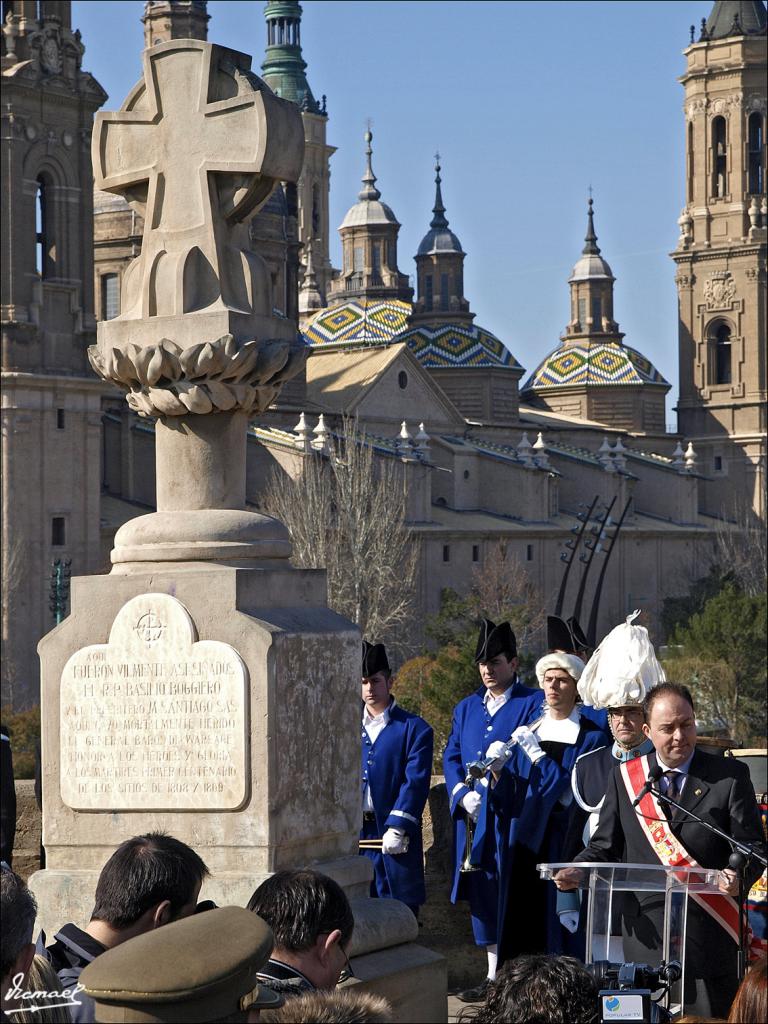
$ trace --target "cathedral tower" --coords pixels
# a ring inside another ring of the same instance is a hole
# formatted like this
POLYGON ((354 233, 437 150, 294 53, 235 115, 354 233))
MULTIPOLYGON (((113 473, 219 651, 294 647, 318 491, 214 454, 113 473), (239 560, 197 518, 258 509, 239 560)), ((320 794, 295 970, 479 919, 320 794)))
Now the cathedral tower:
POLYGON ((324 96, 320 104, 314 97, 306 76, 307 65, 302 56, 301 41, 301 5, 295 0, 269 0, 265 8, 267 28, 267 46, 262 68, 262 78, 276 94, 297 104, 301 110, 305 140, 305 157, 297 192, 299 241, 303 245, 304 277, 299 295, 299 307, 303 312, 316 307, 318 291, 320 295, 320 305, 325 305, 331 280, 334 273, 329 254, 330 236, 329 217, 330 159, 336 148, 326 143, 327 116, 324 96), (306 274, 309 248, 313 249, 311 273, 306 274))
POLYGON ((418 296, 411 319, 413 324, 423 321, 433 321, 438 317, 443 322, 452 322, 470 325, 474 317, 463 294, 463 265, 465 256, 458 238, 450 229, 442 196, 439 156, 437 156, 435 170, 436 195, 430 229, 420 243, 416 257, 418 296))
POLYGON ((144 44, 146 48, 178 38, 191 38, 205 41, 207 37, 207 24, 210 18, 205 0, 147 0, 142 21, 144 25, 144 44))
POLYGON ((343 250, 343 267, 340 275, 332 284, 328 304, 334 305, 349 299, 400 300, 410 303, 413 293, 406 275, 399 272, 397 258, 397 241, 400 225, 391 208, 381 201, 381 193, 376 186, 376 179, 372 167, 372 134, 370 130, 365 133, 366 151, 366 164, 357 203, 349 209, 339 228, 343 250))
POLYGON ((39 701, 36 643, 55 623, 48 606, 52 561, 70 559, 73 574, 97 571, 100 551, 100 404, 106 386, 91 373, 85 350, 95 341, 92 238, 93 224, 90 142, 94 112, 106 101, 106 94, 92 76, 80 68, 84 50, 79 33, 71 28, 71 3, 12 2, 3 5, 2 42, 3 259, 2 264, 2 446, 3 700, 23 708, 39 701))
POLYGON ((685 91, 686 203, 679 221, 681 233, 674 253, 679 303, 680 393, 678 415, 679 431, 692 442, 699 457, 699 468, 710 478, 702 488, 703 512, 728 516, 737 511, 734 502, 765 516, 766 406, 766 266, 768 227, 766 200, 766 10, 762 0, 716 2, 697 39, 685 51, 688 66, 681 80, 685 91))
POLYGON ((593 201, 590 197, 584 248, 568 280, 570 291, 570 318, 558 348, 549 354, 525 383, 521 391, 521 400, 562 415, 599 422, 611 427, 639 434, 665 435, 665 401, 670 385, 641 353, 623 343, 624 335, 614 317, 614 276, 600 249, 595 231, 593 201))

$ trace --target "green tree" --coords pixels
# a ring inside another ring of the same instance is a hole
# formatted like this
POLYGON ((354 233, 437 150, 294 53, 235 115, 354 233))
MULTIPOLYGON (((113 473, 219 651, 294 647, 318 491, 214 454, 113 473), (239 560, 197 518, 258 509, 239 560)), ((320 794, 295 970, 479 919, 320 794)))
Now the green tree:
POLYGON ((729 581, 682 625, 674 631, 673 641, 678 653, 664 662, 668 677, 690 686, 697 702, 697 716, 710 726, 724 728, 738 743, 764 742, 766 723, 766 684, 768 680, 765 657, 767 637, 766 622, 767 605, 765 592, 756 596, 748 595, 729 581))

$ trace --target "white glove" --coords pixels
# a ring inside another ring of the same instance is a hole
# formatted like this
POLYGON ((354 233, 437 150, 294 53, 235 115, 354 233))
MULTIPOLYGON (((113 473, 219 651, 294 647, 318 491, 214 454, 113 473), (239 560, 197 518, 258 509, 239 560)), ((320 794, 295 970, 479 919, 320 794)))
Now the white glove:
POLYGON ((406 833, 399 829, 389 828, 384 833, 382 840, 382 852, 391 855, 397 855, 405 853, 408 848, 408 838, 406 833))
POLYGON ((499 739, 490 744, 485 753, 485 759, 494 758, 493 762, 490 765, 490 770, 495 773, 499 773, 511 755, 511 750, 507 750, 507 744, 499 739))
POLYGON ((533 732, 526 726, 520 726, 512 733, 512 740, 518 744, 533 765, 546 754, 540 746, 533 732))
POLYGON ((482 802, 482 798, 480 794, 474 791, 470 791, 462 797, 460 803, 469 816, 474 821, 478 820, 480 809, 482 802))
POLYGON ((559 919, 562 926, 570 933, 575 933, 578 927, 579 916, 578 912, 572 911, 560 913, 559 919))

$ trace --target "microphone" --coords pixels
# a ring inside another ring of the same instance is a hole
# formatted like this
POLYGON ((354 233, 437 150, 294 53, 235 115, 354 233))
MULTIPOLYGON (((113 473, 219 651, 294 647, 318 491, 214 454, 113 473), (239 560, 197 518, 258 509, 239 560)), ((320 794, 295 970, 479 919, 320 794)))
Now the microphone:
POLYGON ((640 802, 652 789, 655 783, 661 778, 664 773, 663 769, 658 764, 650 768, 647 780, 636 799, 632 802, 632 807, 636 807, 640 802))

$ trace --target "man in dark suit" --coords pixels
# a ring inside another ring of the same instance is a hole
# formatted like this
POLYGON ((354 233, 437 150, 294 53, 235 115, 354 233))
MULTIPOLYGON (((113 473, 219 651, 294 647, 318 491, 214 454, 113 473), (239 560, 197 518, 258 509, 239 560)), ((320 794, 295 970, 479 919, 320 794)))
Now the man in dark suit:
MULTIPOLYGON (((641 761, 646 774, 658 765, 664 773, 658 783, 660 791, 741 842, 760 844, 762 839, 758 809, 746 766, 696 750, 696 726, 692 696, 685 686, 665 682, 653 688, 645 699, 646 724, 642 728, 653 743, 656 751, 617 768, 611 774, 597 829, 589 845, 575 860, 657 864, 661 861, 644 828, 641 808, 632 808, 628 767, 641 761)), ((689 900, 687 931, 685 1012, 706 1016, 726 1017, 738 985, 736 943, 719 919, 696 902, 689 900)), ((698 865, 720 870, 719 890, 729 897, 738 897, 738 878, 728 866, 731 846, 683 813, 672 808, 659 811, 672 837, 698 865)), ((663 895, 651 894, 626 896, 623 917, 624 952, 627 961, 658 963, 662 943, 663 895)), ((560 890, 574 889, 578 871, 571 869, 559 872, 554 881, 560 890)), ((752 860, 745 873, 746 889, 760 873, 760 865, 752 860)), ((718 901, 721 915, 728 917, 726 901, 718 901)), ((728 901, 732 921, 735 916, 732 901, 728 901)), ((658 800, 658 807, 670 807, 658 800)))

